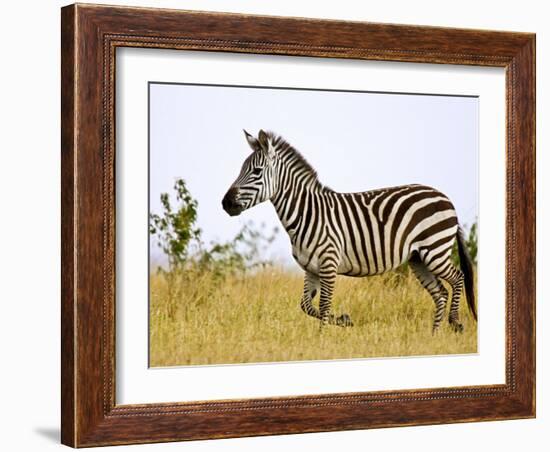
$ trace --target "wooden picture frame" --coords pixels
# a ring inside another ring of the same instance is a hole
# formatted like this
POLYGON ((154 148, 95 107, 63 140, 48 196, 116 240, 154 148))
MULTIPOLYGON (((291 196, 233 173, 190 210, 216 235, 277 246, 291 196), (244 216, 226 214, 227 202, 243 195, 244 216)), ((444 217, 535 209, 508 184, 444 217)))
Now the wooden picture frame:
POLYGON ((75 447, 341 430, 535 417, 535 34, 229 14, 75 4, 62 8, 62 344, 61 349, 62 443, 75 447), (140 405, 115 405, 115 118, 115 50, 119 47, 138 47, 393 61, 504 67, 506 74, 506 384, 499 385, 336 394, 202 402, 180 402, 140 405))

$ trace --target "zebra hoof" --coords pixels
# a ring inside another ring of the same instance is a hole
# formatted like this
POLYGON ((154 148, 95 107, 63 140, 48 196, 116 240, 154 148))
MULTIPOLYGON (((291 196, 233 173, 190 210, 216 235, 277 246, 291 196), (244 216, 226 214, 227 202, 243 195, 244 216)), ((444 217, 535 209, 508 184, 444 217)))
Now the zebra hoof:
POLYGON ((459 333, 463 333, 464 329, 463 325, 461 323, 455 322, 451 322, 451 326, 454 332, 459 333))
POLYGON ((347 314, 341 314, 336 320, 336 325, 343 327, 352 327, 353 325, 353 323, 349 315, 347 314))

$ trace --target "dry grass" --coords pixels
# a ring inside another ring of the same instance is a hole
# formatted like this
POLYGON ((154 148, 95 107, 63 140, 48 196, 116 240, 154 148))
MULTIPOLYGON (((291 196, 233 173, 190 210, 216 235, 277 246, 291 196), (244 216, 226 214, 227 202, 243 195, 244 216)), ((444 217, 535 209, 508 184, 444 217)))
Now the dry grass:
POLYGON ((319 322, 303 313, 299 306, 303 280, 301 275, 278 269, 269 269, 241 278, 230 278, 223 284, 215 284, 210 274, 197 275, 181 283, 181 296, 170 302, 165 278, 151 273, 150 338, 150 366, 192 365, 378 357, 474 353, 477 349, 477 326, 467 308, 465 298, 461 303, 461 320, 465 327, 463 335, 454 333, 445 320, 434 336, 431 331, 434 305, 430 297, 420 286, 412 274, 389 273, 381 276, 364 278, 338 277, 332 311, 336 314, 349 313, 354 323, 354 328, 330 326, 320 331, 319 322))

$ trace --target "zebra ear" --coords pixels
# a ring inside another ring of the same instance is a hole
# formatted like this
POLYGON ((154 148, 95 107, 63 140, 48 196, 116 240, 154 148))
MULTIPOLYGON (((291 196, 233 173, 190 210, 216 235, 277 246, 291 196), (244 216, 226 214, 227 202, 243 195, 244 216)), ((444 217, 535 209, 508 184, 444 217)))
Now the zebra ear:
POLYGON ((258 136, 258 141, 263 151, 266 153, 267 157, 271 159, 275 157, 275 152, 272 145, 271 144, 267 134, 262 130, 260 130, 258 136))
POLYGON ((263 150, 268 150, 269 146, 267 134, 262 130, 260 130, 258 134, 258 140, 263 150))
POLYGON ((250 147, 255 151, 259 151, 261 147, 260 144, 256 138, 255 138, 245 130, 243 129, 245 136, 250 147))

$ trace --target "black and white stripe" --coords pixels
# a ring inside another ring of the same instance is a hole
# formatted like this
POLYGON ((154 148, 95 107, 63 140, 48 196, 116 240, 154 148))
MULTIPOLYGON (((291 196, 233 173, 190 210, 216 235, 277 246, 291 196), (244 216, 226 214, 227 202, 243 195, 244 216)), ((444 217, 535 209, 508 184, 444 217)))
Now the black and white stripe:
POLYGON ((331 301, 337 274, 357 277, 381 274, 408 262, 423 287, 429 292, 435 303, 434 331, 439 327, 445 312, 448 293, 440 280, 447 281, 451 286, 452 292, 449 322, 456 331, 463 331, 457 315, 462 290, 465 284, 468 304, 473 315, 477 319, 474 295, 472 266, 466 250, 455 210, 449 199, 436 189, 422 185, 407 185, 355 193, 338 193, 320 183, 315 171, 299 153, 279 136, 260 131, 257 139, 245 132, 247 140, 254 152, 243 163, 241 171, 222 201, 223 208, 231 215, 236 215, 261 202, 270 200, 290 238, 294 258, 305 271, 304 290, 300 306, 306 314, 321 320, 321 324, 353 325, 347 313, 336 318, 331 312, 331 301), (450 258, 455 238, 458 242, 461 268, 455 268, 450 258), (313 306, 312 301, 320 291, 319 309, 313 306))

